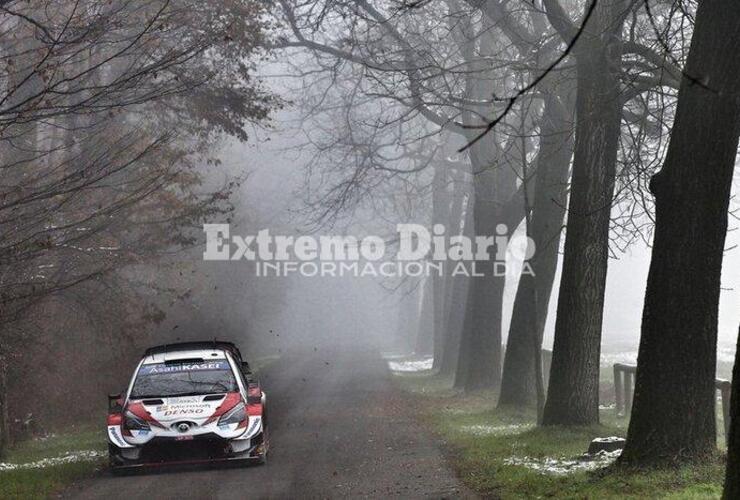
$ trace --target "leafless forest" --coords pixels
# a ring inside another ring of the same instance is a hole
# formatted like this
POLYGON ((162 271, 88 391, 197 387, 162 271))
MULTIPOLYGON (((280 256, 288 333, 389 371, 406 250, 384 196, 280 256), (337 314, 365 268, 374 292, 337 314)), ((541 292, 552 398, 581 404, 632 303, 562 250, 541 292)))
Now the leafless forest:
MULTIPOLYGON (((728 437, 724 435, 715 378, 740 380, 740 363, 720 355, 738 341, 737 158, 740 127, 740 2, 734 0, 77 0, 0 0, 0 453, 9 453, 26 441, 95 424, 104 414, 105 394, 122 387, 145 347, 170 341, 217 338, 238 341, 254 360, 369 350, 424 365, 410 380, 425 380, 455 396, 445 405, 480 397, 490 403, 489 415, 527 415, 535 436, 581 429, 613 429, 612 346, 627 346, 637 367, 629 415, 619 415, 625 442, 620 456, 596 476, 712 466, 723 472, 708 497, 740 498, 740 382, 732 386, 728 437), (453 274, 454 262, 426 254, 419 260, 439 263, 439 273, 385 277, 256 276, 253 263, 204 261, 204 224, 228 224, 238 234, 377 236, 387 244, 389 262, 402 250, 397 223, 444 228, 446 237, 495 237, 508 271, 498 275, 494 257, 475 260, 480 276, 453 274)), ((465 484, 485 495, 509 497, 496 486, 478 487, 453 465, 465 484)), ((562 497, 598 498, 600 494, 573 489, 562 497)))

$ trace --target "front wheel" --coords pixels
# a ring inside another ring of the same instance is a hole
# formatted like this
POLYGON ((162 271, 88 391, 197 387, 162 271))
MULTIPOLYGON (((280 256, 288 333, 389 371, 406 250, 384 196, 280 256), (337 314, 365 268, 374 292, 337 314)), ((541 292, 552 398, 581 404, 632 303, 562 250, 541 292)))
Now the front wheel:
POLYGON ((108 445, 108 459, 109 469, 113 471, 118 467, 115 466, 120 465, 121 459, 117 452, 118 449, 110 443, 108 445))
POLYGON ((267 456, 269 448, 268 433, 268 429, 266 425, 263 429, 262 439, 262 443, 260 446, 263 450, 256 461, 260 465, 267 465, 267 456))

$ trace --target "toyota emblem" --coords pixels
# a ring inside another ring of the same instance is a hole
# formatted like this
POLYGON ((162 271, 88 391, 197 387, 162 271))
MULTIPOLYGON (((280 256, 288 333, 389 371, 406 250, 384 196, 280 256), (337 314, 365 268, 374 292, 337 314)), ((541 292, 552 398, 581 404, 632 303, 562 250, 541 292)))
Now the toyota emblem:
POLYGON ((177 424, 177 428, 179 432, 184 433, 190 430, 190 426, 188 423, 184 422, 177 424))

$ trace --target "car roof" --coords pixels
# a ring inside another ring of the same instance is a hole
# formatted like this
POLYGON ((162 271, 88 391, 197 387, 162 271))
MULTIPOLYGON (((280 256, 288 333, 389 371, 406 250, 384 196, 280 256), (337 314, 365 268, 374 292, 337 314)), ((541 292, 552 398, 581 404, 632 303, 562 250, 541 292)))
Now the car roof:
POLYGON ((219 341, 214 339, 209 341, 199 341, 183 342, 167 344, 152 347, 146 350, 144 356, 148 357, 156 354, 171 353, 183 351, 204 350, 217 350, 230 352, 238 361, 242 360, 241 353, 238 348, 234 343, 225 341, 219 341))
POLYGON ((185 350, 170 352, 155 353, 145 356, 142 363, 146 365, 149 364, 162 363, 166 361, 188 360, 201 359, 205 361, 216 359, 226 359, 225 351, 220 349, 199 349, 197 350, 185 350))

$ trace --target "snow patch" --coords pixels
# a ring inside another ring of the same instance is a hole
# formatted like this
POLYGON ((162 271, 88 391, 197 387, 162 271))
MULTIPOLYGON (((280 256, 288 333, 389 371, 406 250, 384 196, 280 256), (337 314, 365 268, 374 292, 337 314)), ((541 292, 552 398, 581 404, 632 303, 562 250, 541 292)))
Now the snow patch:
POLYGON ((446 407, 441 410, 445 413, 452 415, 466 415, 470 413, 470 412, 471 411, 466 408, 446 407))
POLYGON ((611 366, 615 363, 630 364, 636 364, 637 356, 637 351, 624 351, 620 352, 602 353, 600 357, 601 363, 603 365, 607 365, 611 366))
POLYGON ((93 461, 106 455, 102 452, 90 450, 80 450, 82 451, 67 452, 66 454, 55 457, 47 458, 31 462, 18 464, 10 463, 4 463, 0 462, 0 471, 5 471, 23 469, 39 469, 57 465, 87 461, 93 461))
POLYGON ((566 475, 582 471, 589 471, 599 469, 607 466, 614 462, 621 454, 622 449, 609 452, 602 451, 592 455, 584 455, 576 459, 570 459, 563 457, 556 458, 554 457, 536 458, 526 457, 510 457, 504 460, 506 465, 522 466, 542 474, 557 475, 566 475))
POLYGON ((404 360, 386 360, 391 371, 400 372, 417 372, 431 370, 433 366, 433 360, 430 356, 429 358, 404 360))
POLYGON ((33 439, 34 441, 38 441, 43 442, 48 440, 49 439, 56 437, 56 433, 48 433, 50 434, 41 435, 34 438, 33 439))
POLYGON ((478 436, 493 435, 515 435, 530 429, 534 426, 530 424, 520 424, 500 425, 496 426, 492 425, 476 424, 471 425, 464 425, 460 427, 461 432, 462 432, 478 436))
POLYGON ((381 352, 381 357, 386 360, 391 360, 408 358, 410 355, 409 353, 387 352, 381 352))

